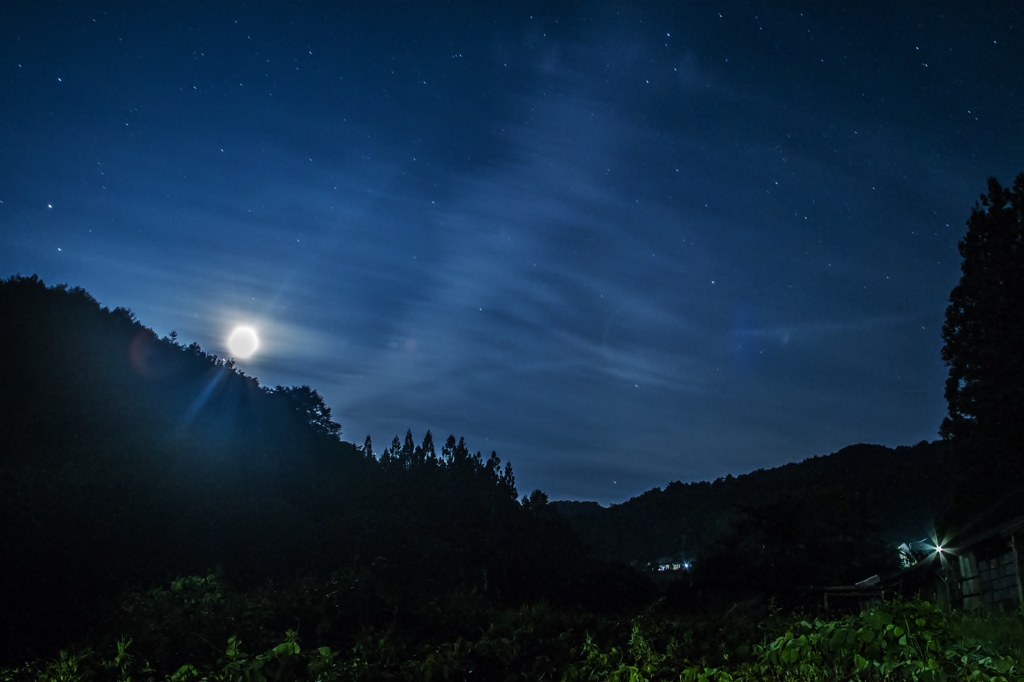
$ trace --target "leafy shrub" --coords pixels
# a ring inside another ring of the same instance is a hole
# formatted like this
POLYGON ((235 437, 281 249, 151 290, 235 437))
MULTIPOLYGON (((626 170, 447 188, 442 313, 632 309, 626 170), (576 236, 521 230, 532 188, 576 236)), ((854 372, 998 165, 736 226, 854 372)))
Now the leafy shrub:
POLYGON ((216 574, 179 578, 165 587, 126 597, 120 619, 91 645, 0 671, 0 682, 264 682, 299 679, 320 682, 396 680, 563 680, 567 682, 668 680, 690 682, 888 680, 997 682, 1024 679, 1020 654, 1024 615, 948 613, 924 601, 897 601, 835 620, 771 616, 761 621, 732 617, 679 617, 657 602, 639 614, 600 615, 562 609, 543 603, 507 607, 476 591, 461 589, 437 599, 391 591, 364 575, 338 575, 326 580, 301 579, 283 588, 266 587, 246 593, 227 588, 216 574))

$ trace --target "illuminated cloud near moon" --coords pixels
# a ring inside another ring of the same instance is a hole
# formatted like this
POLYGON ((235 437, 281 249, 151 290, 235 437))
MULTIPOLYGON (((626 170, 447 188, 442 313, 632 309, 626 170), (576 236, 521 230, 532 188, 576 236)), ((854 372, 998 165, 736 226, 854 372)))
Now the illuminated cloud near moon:
MULTIPOLYGON (((166 2, 104 15, 88 3, 66 3, 58 13, 36 2, 0 21, 0 119, 8 130, 0 172, 0 278, 20 273, 87 289, 104 305, 129 307, 147 327, 235 360, 263 386, 308 385, 319 392, 356 444, 369 434, 382 445, 405 433, 465 436, 468 446, 513 462, 521 492, 540 488, 552 498, 618 503, 668 481, 710 480, 834 451, 852 443, 909 444, 934 437, 946 411, 940 334, 950 290, 960 278, 959 242, 972 206, 990 175, 1005 183, 1021 171, 1019 123, 1024 116, 1024 48, 1018 21, 989 21, 969 3, 894 3, 884 20, 864 3, 814 3, 815 10, 740 0, 719 13, 704 3, 476 3, 407 3, 405 12, 354 13, 347 3, 307 3, 282 16, 268 7, 209 2, 199 15, 166 2)), ((154 372, 139 341, 136 370, 154 372)))
POLYGON ((252 356, 259 349, 259 339, 257 333, 252 327, 244 326, 239 326, 234 329, 228 339, 228 348, 230 352, 234 357, 244 359, 252 356))

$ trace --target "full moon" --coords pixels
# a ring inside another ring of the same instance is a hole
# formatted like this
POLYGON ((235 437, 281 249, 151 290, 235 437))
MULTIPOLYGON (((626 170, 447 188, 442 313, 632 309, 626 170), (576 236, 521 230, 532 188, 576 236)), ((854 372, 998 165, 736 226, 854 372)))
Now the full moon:
POLYGON ((257 333, 253 328, 246 326, 241 326, 234 329, 228 339, 228 346, 229 350, 235 357, 242 358, 247 358, 253 355, 259 347, 259 339, 257 333))

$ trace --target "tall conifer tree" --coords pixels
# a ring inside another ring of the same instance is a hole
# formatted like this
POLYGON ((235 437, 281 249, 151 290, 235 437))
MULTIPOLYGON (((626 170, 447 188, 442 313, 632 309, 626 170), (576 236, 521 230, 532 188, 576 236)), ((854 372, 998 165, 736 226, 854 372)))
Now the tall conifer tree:
POLYGON ((950 441, 959 479, 958 506, 962 513, 975 514, 1003 503, 1024 481, 1024 174, 1017 176, 1012 189, 1003 187, 993 178, 989 180, 987 194, 980 197, 967 222, 968 230, 958 248, 963 259, 961 280, 951 293, 943 331, 942 357, 949 368, 945 391, 949 411, 941 426, 941 435, 950 441))

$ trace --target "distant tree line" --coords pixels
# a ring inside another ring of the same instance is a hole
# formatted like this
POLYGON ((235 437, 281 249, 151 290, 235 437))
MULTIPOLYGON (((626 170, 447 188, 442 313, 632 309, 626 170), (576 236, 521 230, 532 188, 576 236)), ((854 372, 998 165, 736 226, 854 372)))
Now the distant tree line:
POLYGON ((853 445, 832 454, 738 476, 727 476, 712 482, 673 482, 607 508, 560 502, 572 527, 597 554, 654 570, 659 562, 691 564, 679 577, 685 589, 673 588, 674 595, 693 608, 736 600, 742 596, 775 595, 779 604, 806 604, 810 588, 851 583, 897 569, 895 546, 904 541, 919 540, 934 533, 934 519, 949 510, 951 477, 944 459, 947 443, 937 441, 892 449, 878 445, 853 445))

